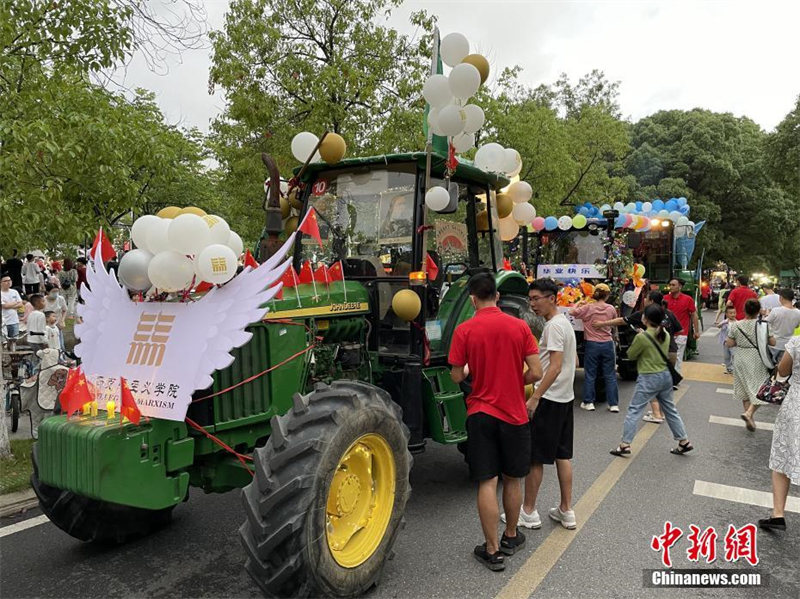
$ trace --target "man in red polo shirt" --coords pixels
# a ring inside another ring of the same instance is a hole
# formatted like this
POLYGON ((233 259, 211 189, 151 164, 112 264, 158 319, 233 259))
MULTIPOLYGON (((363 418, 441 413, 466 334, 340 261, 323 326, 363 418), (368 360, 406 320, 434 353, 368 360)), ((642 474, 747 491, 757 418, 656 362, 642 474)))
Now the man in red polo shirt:
POLYGON ((675 368, 680 372, 682 368, 682 364, 690 330, 690 319, 693 326, 692 332, 694 339, 699 339, 700 335, 700 331, 699 320, 695 303, 692 297, 682 292, 684 281, 677 278, 672 278, 669 283, 670 293, 663 299, 668 309, 673 313, 681 324, 682 330, 675 338, 675 342, 677 346, 677 358, 675 368))
POLYGON ((488 273, 479 273, 469 280, 469 292, 476 311, 475 316, 457 327, 451 343, 449 358, 452 380, 458 384, 471 374, 473 387, 467 399, 468 460, 471 477, 479 482, 478 497, 478 511, 486 542, 473 550, 475 557, 495 572, 504 569, 504 555, 512 555, 525 543, 525 536, 516 528, 522 501, 520 479, 529 474, 531 446, 524 386, 540 379, 542 374, 536 341, 524 321, 503 313, 496 305, 499 296, 494 277, 488 273), (498 543, 499 512, 497 501, 497 484, 499 475, 503 476, 503 502, 507 520, 504 534, 498 543), (523 364, 527 364, 528 369, 523 375, 523 364))
POLYGON ((758 299, 757 293, 748 287, 749 280, 746 275, 739 275, 737 279, 738 286, 730 292, 727 303, 728 306, 733 306, 736 310, 736 316, 737 320, 741 320, 745 319, 744 305, 748 299, 758 299))

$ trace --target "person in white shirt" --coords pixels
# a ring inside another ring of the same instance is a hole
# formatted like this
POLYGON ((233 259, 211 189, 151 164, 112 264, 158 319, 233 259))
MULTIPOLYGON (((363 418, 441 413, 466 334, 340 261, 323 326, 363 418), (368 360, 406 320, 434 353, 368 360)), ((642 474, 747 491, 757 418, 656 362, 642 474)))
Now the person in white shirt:
POLYGON ((546 320, 539 346, 543 374, 527 404, 531 419, 532 463, 531 471, 525 481, 525 494, 519 521, 520 525, 538 529, 542 524, 536 508, 536 501, 543 476, 543 464, 555 464, 560 488, 560 505, 549 510, 549 516, 566 528, 572 530, 576 529, 576 517, 571 505, 572 499, 573 415, 574 392, 573 388, 577 356, 574 329, 564 314, 559 312, 557 304, 558 285, 551 279, 538 279, 531 284, 529 293, 530 305, 534 312, 546 320))
POLYGON ((775 337, 776 343, 774 347, 775 351, 784 350, 786 344, 793 335, 794 331, 800 324, 800 309, 793 307, 794 293, 791 289, 781 289, 776 295, 780 300, 780 306, 772 309, 765 319, 769 326, 771 334, 775 337))
POLYGON ((53 285, 48 283, 46 286, 47 293, 44 300, 45 302, 44 311, 51 311, 55 313, 58 319, 58 326, 64 326, 68 309, 66 300, 64 298, 60 293, 58 288, 53 285))
POLYGON ((0 293, 2 305, 2 320, 3 334, 8 340, 8 349, 13 352, 15 348, 15 341, 19 333, 19 316, 18 309, 24 305, 18 292, 11 288, 12 280, 10 276, 4 275, 0 281, 0 293))
POLYGON ((27 254, 25 263, 23 264, 22 271, 22 277, 25 293, 28 296, 39 292, 41 283, 39 266, 35 263, 33 254, 27 254))
POLYGON ((46 319, 43 311, 44 305, 44 298, 38 294, 32 294, 29 299, 34 309, 28 316, 27 321, 27 343, 35 350, 47 348, 46 333, 46 319))
POLYGON ((779 307, 781 304, 779 295, 774 292, 774 286, 770 283, 766 283, 762 285, 765 295, 759 299, 761 306, 762 314, 766 315, 773 309, 779 307))
POLYGON ((57 326, 58 318, 54 311, 45 311, 44 313, 46 321, 45 334, 46 343, 48 348, 59 350, 61 349, 61 342, 60 340, 61 336, 59 327, 57 326))

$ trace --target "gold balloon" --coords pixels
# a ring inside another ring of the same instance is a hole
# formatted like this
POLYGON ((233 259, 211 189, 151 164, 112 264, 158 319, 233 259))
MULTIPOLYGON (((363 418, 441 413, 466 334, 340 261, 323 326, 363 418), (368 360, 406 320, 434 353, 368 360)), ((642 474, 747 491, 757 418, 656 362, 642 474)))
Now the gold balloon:
POLYGON ((419 296, 413 291, 409 289, 404 289, 399 291, 393 296, 392 303, 392 308, 395 314, 403 320, 408 321, 414 320, 418 315, 421 309, 421 302, 419 296))
POLYGON ((163 218, 169 219, 173 219, 181 213, 181 208, 174 206, 168 206, 157 212, 156 216, 163 218))
POLYGON ((207 215, 205 211, 198 207, 190 206, 191 207, 186 207, 180 210, 179 214, 194 214, 198 216, 203 217, 207 215))
POLYGON ((499 193, 496 197, 498 217, 502 219, 510 215, 513 211, 514 203, 510 195, 505 193, 499 193))
POLYGON ((284 219, 288 218, 290 214, 291 207, 288 200, 284 198, 280 198, 280 202, 281 218, 284 219))
POLYGON ((320 155, 325 162, 329 164, 335 164, 339 162, 343 159, 346 152, 346 144, 343 138, 339 135, 335 133, 328 133, 323 140, 319 147, 319 151, 320 155))
POLYGON ((284 231, 287 236, 292 234, 297 229, 298 223, 298 217, 292 216, 287 219, 284 225, 284 231))
POLYGON ((301 191, 299 187, 295 187, 288 193, 288 201, 292 208, 298 210, 302 210, 302 202, 300 198, 300 193, 301 191))
POLYGON ((485 83, 489 76, 490 68, 488 60, 483 56, 479 54, 470 54, 463 59, 462 63, 472 64, 479 71, 481 78, 481 84, 485 83))
POLYGON ((488 223, 488 211, 484 209, 476 215, 476 223, 478 232, 488 232, 489 228, 488 223))

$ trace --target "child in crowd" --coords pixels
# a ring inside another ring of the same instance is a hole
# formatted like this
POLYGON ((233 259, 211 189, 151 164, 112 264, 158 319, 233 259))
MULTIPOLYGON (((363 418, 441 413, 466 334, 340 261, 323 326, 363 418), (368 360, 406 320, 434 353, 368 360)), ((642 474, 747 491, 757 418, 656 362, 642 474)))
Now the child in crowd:
POLYGON ((29 299, 34 310, 27 316, 27 342, 35 352, 39 349, 43 349, 47 347, 46 329, 47 325, 45 315, 43 311, 44 305, 44 299, 42 295, 38 294, 32 294, 29 299))
POLYGON ((46 321, 45 335, 47 346, 51 349, 61 350, 60 334, 60 330, 58 326, 58 318, 55 312, 51 311, 45 311, 44 313, 46 321))
POLYGON ((718 339, 722 346, 725 371, 726 374, 733 374, 733 348, 728 347, 725 342, 730 327, 735 325, 736 321, 736 312, 735 307, 731 306, 726 308, 723 320, 714 324, 720 328, 718 339))

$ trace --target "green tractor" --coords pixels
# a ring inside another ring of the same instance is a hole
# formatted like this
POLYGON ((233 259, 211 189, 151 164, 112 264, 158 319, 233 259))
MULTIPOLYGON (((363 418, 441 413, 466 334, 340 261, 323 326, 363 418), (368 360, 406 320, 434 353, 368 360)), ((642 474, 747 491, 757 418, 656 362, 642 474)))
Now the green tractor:
MULTIPOLYGON (((303 212, 315 208, 323 245, 307 235, 296 237, 293 262, 299 272, 305 263, 340 265, 344 279, 284 287, 282 298, 268 302, 265 318, 248 326, 253 338, 234 352, 235 362, 214 374, 212 387, 195 393, 185 423, 153 419, 136 424, 105 420, 105 416, 51 417, 42 423, 34 453, 33 485, 44 513, 65 532, 83 541, 122 542, 167 524, 176 505, 187 500, 190 485, 212 493, 242 488, 244 514, 240 534, 246 555, 245 567, 264 592, 273 596, 312 595, 355 596, 376 584, 399 530, 410 491, 411 454, 423 451, 427 441, 458 446, 466 440, 465 389, 451 381, 447 355, 454 329, 474 313, 467 291, 468 276, 479 271, 495 272, 503 310, 527 318, 527 282, 519 273, 501 270, 502 250, 492 224, 497 218, 495 207, 486 204, 492 190, 508 185, 508 180, 461 163, 445 181, 445 158, 420 152, 346 160, 335 165, 312 164, 301 173, 303 212), (436 213, 425 208, 425 191, 431 185, 445 185, 452 199, 447 209, 436 213), (479 233, 478 219, 491 225, 479 233)), ((268 208, 266 231, 274 215, 268 208)))

